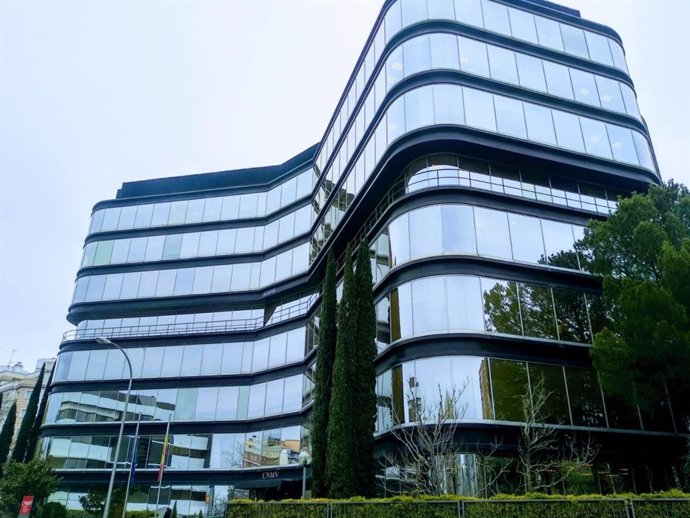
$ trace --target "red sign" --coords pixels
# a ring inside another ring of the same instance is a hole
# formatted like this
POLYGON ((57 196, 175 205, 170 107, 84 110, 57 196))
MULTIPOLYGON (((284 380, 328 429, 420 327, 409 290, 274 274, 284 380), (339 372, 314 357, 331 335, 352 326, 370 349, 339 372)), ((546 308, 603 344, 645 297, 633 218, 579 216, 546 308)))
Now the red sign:
POLYGON ((20 516, 24 515, 28 515, 30 514, 34 498, 33 496, 24 496, 20 507, 19 514, 20 516))

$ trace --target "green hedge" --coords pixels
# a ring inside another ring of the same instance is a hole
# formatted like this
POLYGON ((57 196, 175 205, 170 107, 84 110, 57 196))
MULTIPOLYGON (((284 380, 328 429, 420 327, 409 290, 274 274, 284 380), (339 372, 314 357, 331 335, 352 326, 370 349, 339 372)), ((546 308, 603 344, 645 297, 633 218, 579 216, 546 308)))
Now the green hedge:
POLYGON ((499 495, 493 499, 483 500, 453 496, 443 497, 401 497, 373 500, 353 499, 347 501, 325 500, 268 502, 232 501, 228 507, 227 518, 329 518, 328 508, 332 513, 332 518, 441 518, 534 518, 628 518, 626 507, 634 505, 636 518, 690 518, 690 495, 674 492, 650 495, 616 495, 608 498, 598 495, 575 497, 552 496, 536 494, 519 497, 508 495, 499 495))

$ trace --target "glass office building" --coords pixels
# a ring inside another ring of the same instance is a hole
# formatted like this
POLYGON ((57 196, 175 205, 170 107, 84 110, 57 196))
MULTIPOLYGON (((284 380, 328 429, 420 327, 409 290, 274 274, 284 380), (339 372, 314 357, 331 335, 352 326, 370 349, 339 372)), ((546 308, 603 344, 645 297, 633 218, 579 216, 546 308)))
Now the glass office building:
POLYGON ((330 249, 340 258, 347 243, 364 237, 370 245, 377 316, 377 449, 395 447, 389 428, 417 421, 418 402, 460 387, 463 415, 458 426, 470 466, 472 452, 499 439, 504 455, 514 454, 523 397, 540 382, 549 395, 545 419, 567 433, 588 433, 602 446, 596 470, 601 489, 614 475, 630 491, 666 485, 670 460, 683 443, 682 424, 674 421, 670 397, 651 409, 632 408, 602 392, 588 357, 592 336, 603 326, 599 284, 587 271, 574 246, 589 219, 602 219, 616 209, 618 196, 661 182, 648 130, 639 112, 620 37, 610 28, 582 19, 577 11, 540 0, 388 0, 383 7, 320 143, 278 166, 124 183, 114 199, 96 203, 67 319, 77 327, 63 336, 40 446, 62 478, 62 488, 52 497, 79 509, 78 498, 95 484, 105 484, 115 461, 124 482, 133 457, 135 426, 140 422, 136 479, 130 509, 152 507, 157 497, 157 476, 168 420, 172 431, 160 503, 177 502, 180 514, 211 513, 228 498, 251 495, 265 498, 298 497, 302 473, 297 456, 309 448, 309 417, 319 309, 319 288, 330 249), (125 348, 134 366, 134 388, 128 402, 124 445, 117 460, 113 451, 126 397, 127 373, 121 352, 95 342, 105 336, 125 348))

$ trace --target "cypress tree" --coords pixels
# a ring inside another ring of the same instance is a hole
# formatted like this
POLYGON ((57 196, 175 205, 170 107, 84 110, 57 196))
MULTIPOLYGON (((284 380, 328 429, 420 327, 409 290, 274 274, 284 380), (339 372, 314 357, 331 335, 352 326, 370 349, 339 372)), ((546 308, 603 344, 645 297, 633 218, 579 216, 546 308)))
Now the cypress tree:
POLYGON ((373 496, 376 470, 373 455, 375 424, 377 405, 375 388, 376 380, 374 361, 377 352, 376 343, 376 319, 372 287, 372 273, 368 246, 363 240, 359 245, 354 276, 355 294, 355 324, 352 329, 354 337, 354 356, 353 360, 355 373, 352 391, 354 398, 353 407, 357 410, 352 415, 355 449, 355 456, 357 464, 357 494, 361 496, 373 496))
POLYGON ((12 460, 19 462, 24 462, 27 452, 27 448, 30 436, 36 417, 38 402, 42 387, 45 369, 45 365, 43 365, 34 388, 29 399, 24 417, 17 435, 15 446, 12 452, 12 460))
POLYGON ((336 338, 337 334, 336 325, 337 308, 336 289, 336 269, 332 251, 328 256, 325 276, 322 290, 319 326, 319 338, 317 352, 315 375, 315 387, 311 439, 313 483, 314 496, 321 497, 326 495, 326 486, 327 443, 333 369, 336 352, 336 338))
POLYGON ((7 461, 12 441, 16 419, 16 402, 14 402, 9 409, 0 434, 0 475, 2 471, 2 465, 7 461))
POLYGON ((354 352, 354 338, 351 328, 354 323, 353 305, 354 301, 354 280, 351 249, 349 245, 345 251, 346 257, 344 272, 343 293, 338 309, 338 329, 332 381, 331 399, 329 409, 326 478, 329 498, 347 498, 357 494, 357 482, 356 465, 354 455, 354 436, 352 428, 352 417, 355 411, 352 394, 353 390, 354 366, 353 360, 354 352))
MULTIPOLYGON (((42 424, 47 404, 49 390, 48 390, 52 382, 55 369, 53 368, 50 375, 42 396, 40 402, 34 423, 32 427, 26 451, 25 461, 27 462, 33 459, 40 433, 40 428, 42 424)), ((37 381, 36 386, 40 388, 37 381)))

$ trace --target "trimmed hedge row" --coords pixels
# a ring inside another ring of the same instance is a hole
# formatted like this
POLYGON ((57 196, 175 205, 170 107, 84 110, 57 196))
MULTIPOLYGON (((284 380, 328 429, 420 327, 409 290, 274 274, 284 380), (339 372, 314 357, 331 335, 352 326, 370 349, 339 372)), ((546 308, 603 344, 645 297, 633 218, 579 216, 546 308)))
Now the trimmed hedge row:
POLYGON ((648 495, 623 495, 619 498, 606 498, 601 496, 579 497, 551 497, 544 495, 528 495, 533 498, 504 496, 488 500, 452 497, 446 497, 441 499, 400 497, 376 500, 353 499, 346 501, 325 500, 266 502, 234 501, 228 507, 227 518, 398 518, 402 516, 406 518, 494 518, 498 516, 505 518, 628 518, 633 508, 635 518, 690 518, 690 496, 674 492, 670 494, 648 495))

